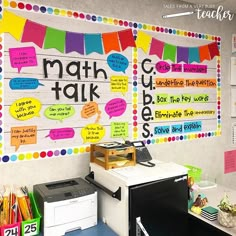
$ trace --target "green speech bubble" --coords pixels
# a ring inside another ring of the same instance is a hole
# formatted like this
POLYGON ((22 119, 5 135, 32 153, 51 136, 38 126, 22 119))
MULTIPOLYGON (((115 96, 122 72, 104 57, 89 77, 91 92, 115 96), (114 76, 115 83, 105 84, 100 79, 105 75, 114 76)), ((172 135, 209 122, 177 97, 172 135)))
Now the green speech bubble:
POLYGON ((121 137, 125 138, 128 137, 128 122, 111 122, 111 138, 123 138, 121 137))
POLYGON ((44 115, 49 119, 55 120, 59 120, 61 121, 74 115, 75 111, 73 106, 64 104, 58 104, 50 106, 44 111, 44 115))

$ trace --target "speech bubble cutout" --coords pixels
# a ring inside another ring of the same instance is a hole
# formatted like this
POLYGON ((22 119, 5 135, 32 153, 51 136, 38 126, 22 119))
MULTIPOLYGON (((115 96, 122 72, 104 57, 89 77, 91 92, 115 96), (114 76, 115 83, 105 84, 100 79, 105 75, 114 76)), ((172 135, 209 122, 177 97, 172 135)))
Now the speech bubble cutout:
POLYGON ((25 126, 21 127, 12 127, 11 130, 11 146, 15 146, 15 151, 17 151, 19 149, 20 145, 36 144, 37 142, 37 126, 25 126))
POLYGON ((128 137, 128 122, 111 122, 111 138, 124 138, 128 137))
POLYGON ((73 106, 64 104, 58 104, 50 106, 44 111, 44 115, 49 119, 55 120, 59 120, 61 121, 74 115, 75 111, 73 106))
POLYGON ((9 48, 10 60, 10 61, 12 68, 17 68, 19 74, 22 68, 23 67, 27 67, 36 66, 38 65, 37 61, 36 52, 34 47, 22 47, 18 48, 9 48))
POLYGON ((73 138, 75 134, 75 132, 73 128, 57 128, 59 129, 54 129, 50 130, 49 134, 45 137, 49 137, 53 140, 66 139, 73 138))
POLYGON ((110 119, 113 117, 121 116, 125 111, 127 106, 127 104, 125 100, 121 98, 116 98, 111 100, 106 104, 105 109, 106 113, 108 114, 110 119))
POLYGON ((87 119, 95 115, 95 114, 99 114, 98 115, 96 119, 95 123, 98 123, 101 117, 101 115, 100 117, 101 112, 98 107, 98 104, 95 102, 89 102, 85 104, 82 109, 81 113, 81 117, 87 119))
POLYGON ((127 58, 121 54, 117 53, 112 53, 114 54, 110 54, 107 59, 107 62, 109 66, 112 70, 117 72, 121 72, 125 73, 125 71, 127 68, 129 64, 129 62, 127 58))
POLYGON ((37 89, 39 85, 40 86, 44 86, 43 84, 39 83, 39 80, 35 78, 21 78, 18 77, 11 79, 9 83, 10 88, 13 90, 22 90, 33 89, 37 89))
POLYGON ((128 91, 128 76, 111 76, 110 79, 110 86, 111 92, 121 92, 124 96, 126 91, 127 93, 128 91))
POLYGON ((105 133, 105 129, 102 125, 98 124, 89 124, 84 127, 83 127, 81 131, 81 135, 85 144, 87 142, 94 143, 98 142, 104 137, 105 133))
POLYGON ((24 121, 32 118, 36 116, 40 117, 39 112, 41 109, 41 103, 40 101, 36 99, 31 97, 26 97, 28 98, 22 98, 15 101, 10 107, 10 112, 11 116, 18 120, 24 121))

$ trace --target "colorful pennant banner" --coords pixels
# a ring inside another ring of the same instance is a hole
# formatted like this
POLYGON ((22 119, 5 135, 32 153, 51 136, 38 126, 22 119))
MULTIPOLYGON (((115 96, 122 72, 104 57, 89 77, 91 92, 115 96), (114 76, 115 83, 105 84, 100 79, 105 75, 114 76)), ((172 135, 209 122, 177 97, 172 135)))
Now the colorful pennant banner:
POLYGON ((29 20, 27 20, 25 24, 23 34, 21 40, 21 42, 32 42, 39 46, 41 49, 43 46, 44 39, 46 32, 46 26, 44 26, 40 24, 33 22, 29 20))
POLYGON ((213 42, 209 44, 196 47, 185 47, 173 45, 159 40, 142 31, 138 31, 136 41, 135 41, 132 29, 127 29, 116 32, 110 32, 101 34, 99 33, 89 34, 83 33, 69 32, 42 25, 19 16, 4 9, 3 18, 0 22, 0 33, 9 33, 17 40, 23 42, 32 42, 41 48, 47 49, 54 48, 63 53, 69 53, 74 51, 79 53, 82 55, 86 54, 87 55, 95 52, 101 54, 106 54, 113 50, 119 52, 124 50, 129 47, 135 47, 140 48, 147 54, 149 50, 149 55, 154 55, 163 60, 169 60, 175 63, 183 62, 188 63, 196 62, 199 63, 205 60, 211 60, 216 56, 220 55, 217 42, 213 42))
POLYGON ((44 43, 44 49, 47 49, 54 48, 63 53, 64 51, 65 44, 66 32, 64 31, 49 27, 47 27, 44 43))
POLYGON ((136 47, 141 49, 146 53, 147 53, 149 48, 149 55, 154 55, 158 56, 159 59, 165 60, 169 60, 175 63, 175 62, 179 63, 180 62, 190 63, 195 62, 199 63, 205 60, 212 60, 215 56, 219 56, 220 54, 218 47, 217 42, 213 42, 209 44, 200 46, 198 47, 186 47, 178 46, 167 43, 164 42, 152 37, 144 32, 140 31, 139 31, 137 35, 136 43, 136 47))
POLYGON ((22 17, 18 16, 11 12, 4 10, 3 15, 3 19, 0 23, 0 33, 10 33, 15 39, 19 41, 21 39, 22 33, 23 32, 26 21, 26 19, 22 17))
POLYGON ((103 33, 102 35, 103 43, 105 54, 109 53, 110 51, 114 50, 119 52, 120 50, 120 46, 119 41, 118 34, 117 32, 114 32, 110 33, 103 33))
POLYGON ((142 31, 138 31, 137 36, 136 42, 136 46, 143 49, 144 52, 147 53, 149 48, 150 43, 152 39, 152 37, 151 36, 147 34, 142 31))
POLYGON ((128 47, 130 46, 131 47, 136 47, 136 45, 134 39, 133 33, 131 29, 127 29, 127 30, 118 31, 118 33, 120 41, 121 47, 123 51, 128 47))
POLYGON ((153 38, 152 38, 149 54, 152 55, 157 55, 161 60, 162 58, 164 46, 164 42, 161 41, 157 39, 153 38))
POLYGON ((24 18, 16 15, 10 11, 4 10, 2 19, 0 22, 0 33, 8 33, 12 35, 16 40, 23 42, 32 42, 41 48, 47 49, 54 48, 63 53, 69 53, 73 51, 77 52, 83 55, 85 54, 87 55, 94 52, 101 54, 106 54, 113 50, 118 52, 122 50, 123 51, 129 47, 136 47, 135 40, 133 34, 132 29, 120 30, 122 31, 99 34, 101 33, 89 34, 83 33, 69 32, 65 31, 42 25, 24 18))
POLYGON ((65 48, 66 53, 69 53, 74 51, 80 53, 82 55, 84 55, 84 34, 82 33, 66 32, 66 50, 65 48))

